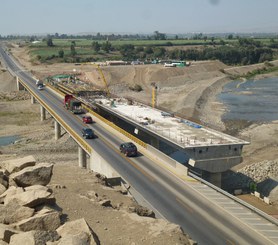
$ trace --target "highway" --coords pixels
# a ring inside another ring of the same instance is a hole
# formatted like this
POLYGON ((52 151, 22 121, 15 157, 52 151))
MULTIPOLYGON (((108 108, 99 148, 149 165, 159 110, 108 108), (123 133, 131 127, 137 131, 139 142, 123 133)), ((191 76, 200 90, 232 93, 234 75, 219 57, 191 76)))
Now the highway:
MULTIPOLYGON (((192 238, 200 244, 277 244, 264 235, 257 232, 251 226, 246 224, 208 199, 207 199, 193 188, 194 183, 188 183, 177 178, 174 175, 160 167, 153 161, 142 154, 135 158, 128 158, 120 154, 118 147, 122 141, 106 130, 99 124, 90 125, 95 131, 98 138, 91 140, 86 140, 94 150, 98 153, 135 189, 151 204, 155 211, 168 220, 181 226, 185 233, 189 234, 192 238)), ((65 121, 77 134, 81 135, 81 130, 84 126, 80 117, 74 115, 63 107, 62 99, 55 94, 50 89, 46 88, 40 91, 36 88, 35 81, 28 73, 22 70, 14 61, 11 56, 6 54, 2 47, 0 47, 0 52, 6 64, 18 77, 24 81, 33 92, 37 95, 65 121)))

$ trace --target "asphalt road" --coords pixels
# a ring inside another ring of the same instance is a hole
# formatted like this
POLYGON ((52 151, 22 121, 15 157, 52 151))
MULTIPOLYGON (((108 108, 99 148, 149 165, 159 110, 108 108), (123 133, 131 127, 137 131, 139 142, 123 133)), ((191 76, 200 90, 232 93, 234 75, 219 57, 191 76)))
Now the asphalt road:
MULTIPOLYGON (((142 154, 135 158, 127 158, 119 153, 118 146, 122 141, 107 131, 98 124, 90 125, 95 131, 98 138, 91 140, 87 140, 91 147, 96 151, 134 188, 149 202, 160 215, 172 222, 180 225, 184 231, 200 244, 211 244, 215 245, 220 244, 274 244, 265 237, 234 217, 194 190, 190 185, 183 181, 178 179, 169 172, 159 167, 151 160, 142 154)), ((79 135, 84 125, 79 117, 74 115, 63 107, 62 99, 46 88, 40 91, 36 88, 35 81, 29 74, 21 70, 8 55, 0 47, 0 52, 7 65, 19 77, 28 84, 29 88, 41 98, 50 107, 79 135)))

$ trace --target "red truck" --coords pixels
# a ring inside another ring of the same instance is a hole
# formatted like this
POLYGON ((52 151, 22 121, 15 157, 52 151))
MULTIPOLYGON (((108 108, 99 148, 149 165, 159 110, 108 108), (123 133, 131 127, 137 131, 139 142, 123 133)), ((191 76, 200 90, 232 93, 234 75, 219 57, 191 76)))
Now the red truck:
POLYGON ((81 114, 83 113, 82 104, 79 100, 75 99, 73 95, 67 94, 66 94, 64 98, 64 105, 67 109, 71 111, 75 114, 81 114))

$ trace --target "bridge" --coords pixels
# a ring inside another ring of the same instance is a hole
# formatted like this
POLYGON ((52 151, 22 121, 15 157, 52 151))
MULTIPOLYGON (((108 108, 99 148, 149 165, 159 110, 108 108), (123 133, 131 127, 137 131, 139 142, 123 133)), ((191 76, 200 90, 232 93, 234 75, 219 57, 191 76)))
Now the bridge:
POLYGON ((23 87, 29 91, 32 97, 32 102, 37 101, 41 107, 41 121, 47 117, 46 111, 55 119, 55 138, 59 139, 62 126, 79 145, 79 167, 86 167, 91 169, 100 168, 105 165, 111 173, 118 174, 130 185, 133 193, 140 195, 158 216, 180 225, 184 231, 200 244, 278 244, 278 234, 277 221, 269 216, 226 194, 219 189, 200 179, 196 180, 186 175, 186 169, 181 169, 182 175, 177 176, 177 168, 171 168, 149 153, 145 145, 139 145, 140 157, 129 159, 119 153, 118 145, 127 139, 118 131, 103 121, 95 115, 93 116, 97 123, 91 126, 99 138, 92 140, 83 139, 80 135, 81 130, 84 126, 80 116, 74 115, 63 107, 61 96, 58 92, 46 87, 44 91, 38 91, 35 84, 35 80, 32 75, 21 68, 7 52, 0 48, 2 59, 11 73, 17 77, 18 87, 23 87), (88 163, 86 160, 88 155, 90 158, 88 163))

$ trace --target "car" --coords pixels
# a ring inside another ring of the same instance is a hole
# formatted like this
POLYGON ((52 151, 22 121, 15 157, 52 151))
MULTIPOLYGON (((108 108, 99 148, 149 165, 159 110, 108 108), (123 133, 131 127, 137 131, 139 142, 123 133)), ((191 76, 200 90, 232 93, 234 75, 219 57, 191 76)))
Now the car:
POLYGON ((38 85, 37 89, 38 87, 38 90, 43 90, 43 85, 38 85))
POLYGON ((82 119, 83 123, 84 123, 88 124, 93 123, 92 117, 90 116, 83 116, 82 119))
POLYGON ((94 131, 90 128, 83 128, 82 131, 82 136, 86 138, 87 139, 91 139, 95 137, 94 131))
POLYGON ((131 142, 124 142, 126 143, 122 143, 120 146, 120 152, 124 154, 129 157, 132 156, 137 156, 138 152, 137 151, 137 147, 131 142))

